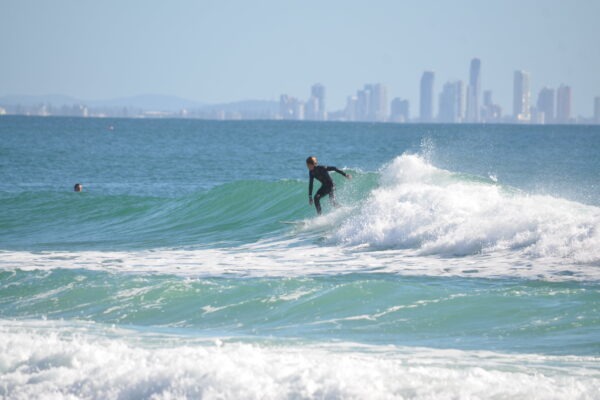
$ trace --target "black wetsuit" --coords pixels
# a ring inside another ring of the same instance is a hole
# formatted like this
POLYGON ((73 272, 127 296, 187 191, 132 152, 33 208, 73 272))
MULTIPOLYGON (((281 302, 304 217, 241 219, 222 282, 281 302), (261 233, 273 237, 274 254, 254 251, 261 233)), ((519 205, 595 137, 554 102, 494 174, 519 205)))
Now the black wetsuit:
POLYGON ((336 205, 335 198, 335 185, 328 171, 334 171, 343 175, 346 176, 344 172, 332 166, 327 166, 317 165, 313 170, 309 172, 309 198, 312 197, 313 185, 314 179, 317 179, 322 185, 315 194, 314 199, 315 206, 318 214, 321 214, 320 198, 329 194, 332 204, 336 205))

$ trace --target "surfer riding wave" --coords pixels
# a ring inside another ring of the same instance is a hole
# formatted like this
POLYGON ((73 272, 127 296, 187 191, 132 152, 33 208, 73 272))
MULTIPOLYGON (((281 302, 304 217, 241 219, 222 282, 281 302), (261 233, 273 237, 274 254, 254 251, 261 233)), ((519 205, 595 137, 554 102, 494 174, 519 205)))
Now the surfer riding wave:
POLYGON ((314 197, 314 202, 317 213, 320 215, 322 211, 320 200, 323 197, 329 195, 330 201, 333 206, 338 206, 338 204, 335 200, 335 185, 328 171, 334 171, 342 175, 348 179, 352 179, 352 176, 340 170, 333 166, 318 165, 317 158, 313 156, 311 156, 306 159, 306 164, 309 171, 309 204, 313 205, 313 198, 312 196, 314 179, 317 179, 322 185, 317 191, 314 197))

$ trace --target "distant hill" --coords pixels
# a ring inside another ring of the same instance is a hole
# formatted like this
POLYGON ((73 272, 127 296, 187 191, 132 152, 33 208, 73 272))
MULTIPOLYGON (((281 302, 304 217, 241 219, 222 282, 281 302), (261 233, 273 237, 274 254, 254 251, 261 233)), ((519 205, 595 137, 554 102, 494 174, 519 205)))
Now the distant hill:
POLYGON ((279 102, 266 100, 248 100, 218 104, 208 104, 172 96, 158 95, 143 95, 105 100, 84 100, 62 95, 29 96, 14 95, 10 96, 0 96, 0 107, 4 108, 10 113, 33 115, 50 115, 79 116, 96 115, 121 117, 126 116, 147 116, 147 112, 158 112, 173 113, 170 115, 184 115, 179 113, 183 109, 187 110, 186 116, 193 118, 224 119, 271 119, 276 117, 279 111, 279 102), (79 107, 83 105, 88 108, 79 107))

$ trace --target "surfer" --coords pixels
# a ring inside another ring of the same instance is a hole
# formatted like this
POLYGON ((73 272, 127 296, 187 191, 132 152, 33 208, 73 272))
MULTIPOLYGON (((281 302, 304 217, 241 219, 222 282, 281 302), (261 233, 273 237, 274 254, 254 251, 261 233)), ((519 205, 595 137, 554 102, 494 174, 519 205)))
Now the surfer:
POLYGON ((80 192, 84 189, 83 188, 82 184, 78 183, 77 182, 74 186, 74 191, 76 192, 80 192))
POLYGON ((348 179, 352 179, 352 176, 332 166, 328 166, 318 165, 316 157, 311 156, 306 159, 306 164, 309 171, 309 204, 312 205, 313 201, 312 193, 313 189, 313 182, 316 178, 322 185, 315 194, 314 199, 314 203, 318 214, 320 215, 322 211, 321 210, 320 199, 324 196, 329 195, 332 205, 339 206, 335 200, 335 185, 328 171, 334 171, 344 176, 348 179))

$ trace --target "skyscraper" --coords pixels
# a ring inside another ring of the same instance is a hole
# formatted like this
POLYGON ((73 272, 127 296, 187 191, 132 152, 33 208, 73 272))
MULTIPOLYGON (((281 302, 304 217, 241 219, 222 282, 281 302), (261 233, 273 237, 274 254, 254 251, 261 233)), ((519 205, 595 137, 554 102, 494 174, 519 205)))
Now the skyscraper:
POLYGON ((516 122, 529 122, 531 118, 530 111, 530 80, 529 73, 521 70, 519 70, 514 72, 514 81, 513 116, 516 122))
POLYGON ((357 108, 356 117, 357 121, 369 121, 371 113, 372 113, 371 108, 371 95, 372 91, 370 85, 365 85, 365 89, 357 91, 357 108))
POLYGON ((487 90, 483 92, 483 105, 484 107, 491 106, 492 104, 492 92, 491 90, 487 90))
POLYGON ((346 108, 344 114, 346 121, 357 121, 358 119, 358 97, 356 96, 349 96, 348 95, 346 108))
POLYGON ((492 98, 492 92, 491 90, 487 90, 483 92, 483 106, 481 118, 484 122, 490 122, 492 119, 492 107, 493 103, 492 98))
POLYGON ((365 84, 363 89, 357 91, 356 102, 356 120, 360 121, 381 122, 387 121, 388 113, 387 86, 378 83, 376 84, 365 84))
POLYGON ((320 121, 326 120, 326 114, 325 91, 325 87, 321 84, 317 83, 311 87, 311 97, 318 99, 318 108, 317 113, 314 117, 315 120, 322 120, 320 121))
POLYGON ((561 85, 557 91, 557 102, 556 121, 559 123, 569 123, 571 119, 572 93, 571 87, 565 85, 561 85))
POLYGON ((293 114, 295 120, 304 120, 305 118, 305 106, 304 102, 300 101, 296 101, 294 104, 293 114))
POLYGON ((307 101, 305 107, 305 119, 314 121, 316 120, 320 120, 319 115, 319 105, 320 103, 318 98, 314 96, 311 96, 307 101))
POLYGON ((286 120, 304 120, 304 103, 293 97, 286 95, 280 95, 280 118, 286 120))
POLYGON ((391 109, 390 122, 409 122, 409 101, 405 99, 395 98, 391 103, 391 109))
POLYGON ((420 122, 433 122, 433 97, 434 75, 434 71, 425 71, 422 76, 420 83, 420 122))
POLYGON ((600 97, 595 97, 594 102, 594 120, 596 124, 600 124, 600 97))
POLYGON ((480 81, 481 61, 477 57, 471 60, 470 69, 470 73, 469 84, 467 90, 467 104, 466 121, 474 123, 479 122, 480 118, 479 102, 481 87, 480 81))
POLYGON ((555 90, 545 87, 539 92, 537 103, 537 114, 543 113, 543 119, 544 123, 553 123, 555 118, 554 119, 555 100, 554 102, 555 94, 555 90))
POLYGON ((380 83, 370 85, 372 90, 371 93, 371 109, 372 113, 371 120, 378 122, 383 122, 387 121, 388 115, 388 108, 387 87, 380 83))
POLYGON ((455 82, 449 82, 444 85, 439 101, 439 108, 438 119, 440 122, 453 123, 462 122, 463 117, 462 106, 462 94, 464 90, 464 85, 462 81, 457 81, 455 82))
POLYGON ((280 108, 279 114, 280 118, 285 120, 294 118, 293 117, 293 98, 287 95, 282 94, 280 97, 279 110, 280 108))
POLYGON ((456 87, 457 102, 456 109, 458 122, 463 122, 465 119, 465 86, 463 81, 459 80, 454 83, 456 87))
POLYGON ((488 90, 483 92, 483 113, 481 117, 483 118, 485 122, 490 123, 495 123, 500 122, 502 115, 502 108, 498 104, 494 104, 492 98, 492 90, 488 90))

